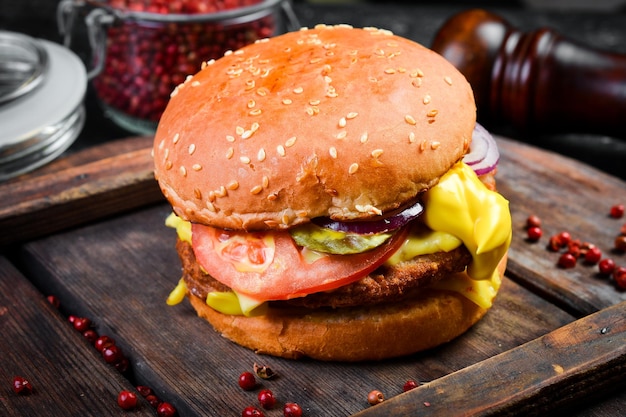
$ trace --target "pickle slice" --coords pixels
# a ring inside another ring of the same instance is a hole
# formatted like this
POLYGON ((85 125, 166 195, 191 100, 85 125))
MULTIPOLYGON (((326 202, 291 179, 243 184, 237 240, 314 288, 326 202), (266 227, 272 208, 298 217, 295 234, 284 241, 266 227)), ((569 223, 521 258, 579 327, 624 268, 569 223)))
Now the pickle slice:
POLYGON ((353 254, 365 252, 379 246, 392 236, 394 233, 381 233, 365 235, 355 233, 336 231, 321 227, 311 223, 292 228, 290 234, 298 245, 315 251, 333 254, 353 254))

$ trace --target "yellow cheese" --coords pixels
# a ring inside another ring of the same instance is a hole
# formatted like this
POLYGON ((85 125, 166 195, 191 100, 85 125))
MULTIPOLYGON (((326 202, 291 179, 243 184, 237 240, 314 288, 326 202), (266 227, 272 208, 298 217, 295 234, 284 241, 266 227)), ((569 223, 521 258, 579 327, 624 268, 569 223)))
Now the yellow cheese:
POLYGON ((508 250, 512 236, 511 218, 508 201, 498 193, 487 189, 470 167, 460 161, 454 167, 441 177, 439 183, 424 194, 424 204, 425 210, 422 217, 426 225, 433 230, 448 233, 460 239, 469 251, 473 258, 467 269, 468 275, 474 280, 490 279, 499 262, 508 250))
POLYGON ((165 225, 172 228, 176 229, 177 234, 179 239, 186 242, 190 244, 193 242, 191 237, 192 233, 191 223, 182 219, 172 212, 165 220, 165 225))

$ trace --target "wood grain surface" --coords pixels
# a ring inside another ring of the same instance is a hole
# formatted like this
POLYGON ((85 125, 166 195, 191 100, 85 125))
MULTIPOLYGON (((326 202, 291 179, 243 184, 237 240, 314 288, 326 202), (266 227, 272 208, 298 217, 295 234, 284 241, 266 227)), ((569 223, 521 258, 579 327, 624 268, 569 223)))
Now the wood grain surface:
MULTIPOLYGON (((616 410, 626 409, 626 396, 609 388, 624 387, 624 326, 626 293, 595 274, 595 268, 581 263, 569 270, 556 267, 558 254, 546 250, 547 235, 566 229, 575 237, 595 243, 621 264, 626 264, 626 255, 611 252, 612 243, 623 221, 608 217, 610 206, 626 198, 626 184, 572 160, 498 137, 502 156, 498 174, 498 189, 510 200, 515 235, 510 252, 507 277, 492 310, 465 335, 438 349, 392 360, 354 364, 286 360, 257 355, 218 336, 208 324, 196 317, 188 302, 172 307, 165 306, 165 299, 180 277, 180 265, 174 249, 175 233, 162 224, 171 210, 165 203, 153 204, 97 221, 25 243, 11 253, 11 260, 42 294, 55 294, 61 299, 62 313, 91 317, 98 332, 115 338, 131 360, 132 383, 148 384, 186 416, 238 416, 245 406, 257 404, 256 395, 261 387, 273 389, 280 403, 295 401, 302 405, 306 416, 389 415, 486 415, 567 411, 567 415, 613 416, 616 410), (269 364, 279 374, 276 379, 262 382, 256 391, 246 392, 237 387, 237 376, 255 363, 269 364), (530 243, 525 240, 524 223, 530 213, 541 216, 545 235, 540 242, 530 243), (366 394, 373 389, 380 389, 389 399, 380 406, 369 407, 366 394), (428 383, 403 395, 402 386, 408 378, 428 383)), ((18 360, 28 354, 28 349, 15 350, 7 340, 0 346, 18 360)), ((265 412, 268 417, 283 415, 279 408, 265 412)), ((17 338, 29 340, 28 334, 17 334, 17 338)))

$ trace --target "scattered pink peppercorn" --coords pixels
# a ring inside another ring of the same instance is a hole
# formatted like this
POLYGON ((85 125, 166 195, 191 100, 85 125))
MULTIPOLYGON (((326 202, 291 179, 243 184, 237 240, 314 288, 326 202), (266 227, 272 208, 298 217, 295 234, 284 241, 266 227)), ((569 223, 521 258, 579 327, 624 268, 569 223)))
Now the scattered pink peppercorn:
POLYGON ((156 411, 158 417, 173 417, 177 414, 175 407, 171 404, 167 402, 161 402, 157 407, 156 411))
POLYGON ((528 228, 537 227, 541 227, 541 221, 539 217, 535 215, 530 215, 527 219, 526 223, 526 227, 528 228))
POLYGON ((28 380, 21 376, 14 376, 13 381, 13 390, 16 394, 21 395, 28 395, 33 392, 33 388, 31 384, 28 380))
POLYGON ((568 251, 567 253, 563 253, 559 258, 558 262, 558 266, 565 269, 573 268, 576 264, 576 257, 570 253, 568 251))
POLYGON ((53 307, 58 308, 60 307, 60 300, 54 295, 48 295, 47 298, 48 301, 53 307))
POLYGON ((542 230, 539 226, 534 226, 527 229, 527 236, 529 241, 535 242, 537 241, 541 238, 542 234, 542 230))
POLYGON ((123 359, 123 355, 121 349, 115 345, 111 345, 104 348, 101 352, 103 358, 107 363, 111 364, 115 364, 119 362, 123 359))
POLYGON ((74 328, 79 331, 83 332, 87 330, 91 327, 91 320, 87 318, 81 317, 76 317, 72 323, 74 328))
POLYGON ((623 289, 621 290, 626 290, 626 267, 618 267, 614 270, 613 275, 613 277, 618 288, 623 289))
POLYGON ((137 392, 144 398, 152 394, 152 389, 149 387, 145 385, 137 385, 136 388, 137 392))
POLYGON ((85 331, 84 330, 83 335, 88 342, 93 345, 96 341, 98 339, 98 335, 95 330, 91 329, 89 329, 85 331))
POLYGON ((250 372, 247 371, 240 374, 238 381, 239 386, 244 390, 248 391, 254 389, 256 386, 256 379, 254 375, 250 372))
POLYGON ((276 399, 273 393, 270 389, 262 389, 258 394, 258 399, 260 404, 263 408, 267 410, 271 409, 275 406, 276 402, 276 399))
POLYGON ((622 252, 626 252, 626 236, 622 235, 621 235, 617 237, 616 236, 614 243, 614 248, 618 251, 622 252))
POLYGON ((155 395, 154 394, 150 394, 145 397, 146 400, 152 407, 156 409, 159 405, 161 402, 159 398, 155 395))
POLYGON ((615 269, 616 265, 613 259, 609 258, 605 258, 600 261, 598 265, 599 271, 601 274, 606 275, 611 275, 615 269))
POLYGON ((622 204, 617 204, 613 206, 612 206, 610 210, 610 216, 614 218, 620 218, 624 216, 625 208, 626 207, 622 204))
POLYGON ((590 264, 595 264, 599 262, 602 256, 602 252, 601 251, 598 247, 594 246, 591 246, 586 252, 584 256, 586 262, 590 264))
POLYGON ((384 400, 384 396, 382 392, 378 390, 373 390, 367 395, 367 400, 370 405, 375 405, 383 402, 384 400))
POLYGON ((95 347, 97 351, 101 352, 107 347, 114 345, 115 343, 114 339, 110 338, 109 336, 103 335, 102 334, 94 343, 94 347, 95 347))
POLYGON ((125 410, 134 410, 137 406, 138 400, 136 395, 134 392, 123 390, 118 394, 117 402, 120 407, 125 410))
POLYGON ((620 230, 620 234, 622 235, 626 235, 626 223, 625 223, 621 226, 620 230))
POLYGON ((413 389, 418 387, 420 385, 414 380, 407 380, 403 386, 403 391, 406 392, 413 389))
POLYGON ((264 413, 260 410, 258 408, 251 406, 247 406, 242 412, 242 417, 265 417, 264 413))
POLYGON ((284 417, 301 417, 303 412, 301 407, 296 403, 290 402, 284 404, 283 411, 283 413, 284 417))

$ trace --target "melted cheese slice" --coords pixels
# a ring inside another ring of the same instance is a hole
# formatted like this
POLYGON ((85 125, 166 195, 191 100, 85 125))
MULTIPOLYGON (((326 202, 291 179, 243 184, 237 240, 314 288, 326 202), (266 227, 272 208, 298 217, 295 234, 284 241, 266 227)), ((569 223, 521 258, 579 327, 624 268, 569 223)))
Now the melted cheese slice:
MULTIPOLYGON (((424 223, 429 227, 414 227, 402 247, 387 260, 387 264, 394 265, 421 255, 453 250, 462 244, 467 247, 473 258, 466 272, 455 274, 435 284, 433 288, 454 291, 461 294, 483 308, 490 308, 501 283, 497 268, 498 263, 506 253, 510 244, 512 235, 511 220, 508 201, 499 194, 486 188, 470 167, 460 161, 440 179, 439 183, 424 194, 425 210, 423 215, 424 223)), ((263 303, 252 298, 231 292, 213 292, 208 295, 207 304, 218 311, 228 314, 258 315, 264 313, 263 303)), ((172 213, 166 220, 166 225, 175 228, 180 239, 191 243, 191 224, 172 213)), ((167 299, 182 301, 180 294, 185 291, 182 280, 167 299)), ((325 256, 316 252, 312 258, 325 256)))

